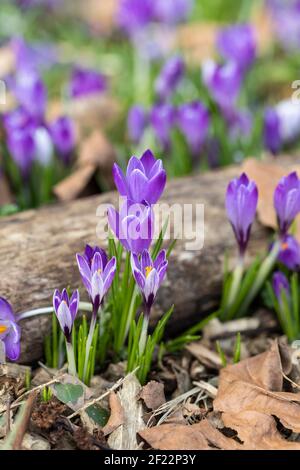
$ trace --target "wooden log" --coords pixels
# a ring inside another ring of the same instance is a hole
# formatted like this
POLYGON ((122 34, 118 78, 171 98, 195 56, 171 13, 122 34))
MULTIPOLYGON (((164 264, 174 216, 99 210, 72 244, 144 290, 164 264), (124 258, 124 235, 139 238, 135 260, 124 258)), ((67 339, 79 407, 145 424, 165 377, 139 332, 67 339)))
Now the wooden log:
MULTIPOLYGON (((75 252, 82 252, 86 243, 99 244, 96 234, 96 227, 100 223, 95 211, 100 204, 115 203, 117 199, 116 193, 107 193, 103 195, 29 211, 5 218, 0 219, 1 236, 0 241, 0 294, 9 300, 18 314, 29 309, 51 305, 53 291, 69 285, 73 288, 80 287, 82 300, 87 296, 82 288, 75 258, 75 252)), ((240 169, 234 166, 229 168, 195 176, 174 180, 167 185, 163 202, 170 204, 204 204, 205 220, 205 238, 203 250, 195 251, 186 251, 185 246, 186 239, 178 240, 170 260, 167 279, 160 290, 152 320, 153 322, 174 303, 175 310, 170 322, 169 329, 170 334, 178 333, 211 312, 218 304, 222 278, 222 267, 225 250, 234 255, 236 248, 231 228, 226 218, 224 207, 224 197, 228 181, 239 174, 240 169)), ((22 321, 22 355, 20 361, 24 363, 35 361, 42 356, 44 334, 49 331, 49 316, 45 315, 22 321)), ((255 253, 267 244, 267 230, 257 223, 253 228, 250 250, 255 253)))

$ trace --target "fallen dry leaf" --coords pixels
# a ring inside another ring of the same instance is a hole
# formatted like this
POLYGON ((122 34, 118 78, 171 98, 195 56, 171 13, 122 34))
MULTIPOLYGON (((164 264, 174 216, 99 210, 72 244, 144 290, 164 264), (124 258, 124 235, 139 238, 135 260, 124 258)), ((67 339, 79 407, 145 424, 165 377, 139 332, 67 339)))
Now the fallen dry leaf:
MULTIPOLYGON (((280 435, 275 433, 275 429, 272 421, 276 416, 285 427, 296 432, 300 432, 300 393, 283 392, 283 374, 288 375, 292 368, 288 346, 278 345, 278 341, 274 341, 270 350, 254 357, 246 359, 237 364, 227 366, 220 373, 218 393, 214 403, 214 410, 223 413, 225 425, 237 431, 240 439, 245 442, 246 448, 263 448, 264 444, 268 448, 283 448, 290 447, 282 437, 279 441, 280 435)), ((295 444, 293 448, 298 448, 299 444, 295 444)))
MULTIPOLYGON (((260 222, 267 227, 276 228, 277 226, 276 216, 273 204, 273 197, 274 191, 280 179, 292 171, 297 171, 298 175, 300 175, 300 165, 291 165, 289 169, 288 169, 273 162, 263 161, 259 161, 251 158, 244 161, 242 167, 242 171, 246 173, 248 177, 256 182, 258 188, 259 194, 258 207, 257 211, 260 222)), ((300 216, 298 216, 296 220, 297 225, 296 236, 300 242, 300 216)))
POLYGON ((53 192, 57 198, 61 201, 70 201, 75 199, 83 194, 85 190, 88 186, 92 179, 96 171, 96 166, 91 164, 84 167, 79 168, 66 178, 53 187, 53 192))
POLYGON ((110 434, 117 429, 120 425, 124 424, 124 411, 121 403, 119 398, 115 392, 111 392, 109 396, 109 404, 111 412, 109 419, 105 426, 103 427, 102 431, 104 435, 105 436, 110 434))
POLYGON ((199 362, 210 368, 216 369, 218 370, 222 368, 222 362, 219 355, 213 351, 212 351, 206 347, 199 341, 198 342, 194 342, 188 345, 187 345, 185 349, 191 353, 191 354, 199 360, 199 362))
POLYGON ((165 403, 164 385, 161 383, 154 381, 150 381, 144 386, 143 387, 140 394, 140 397, 144 402, 147 408, 151 410, 155 410, 165 403))

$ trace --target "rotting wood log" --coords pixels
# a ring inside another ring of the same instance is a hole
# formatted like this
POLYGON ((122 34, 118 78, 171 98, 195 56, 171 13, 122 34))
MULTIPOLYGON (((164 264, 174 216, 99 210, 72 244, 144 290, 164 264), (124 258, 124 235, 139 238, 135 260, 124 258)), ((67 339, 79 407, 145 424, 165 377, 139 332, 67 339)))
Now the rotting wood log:
MULTIPOLYGON (((82 252, 86 243, 104 245, 97 240, 96 227, 100 223, 95 211, 100 204, 117 203, 117 193, 111 193, 29 211, 0 219, 1 236, 0 241, 0 295, 8 299, 17 313, 34 308, 51 305, 53 289, 62 288, 69 285, 73 288, 80 287, 82 301, 86 296, 81 284, 75 257, 75 252, 82 252)), ((196 251, 185 251, 185 239, 177 241, 170 260, 167 278, 159 293, 152 319, 152 323, 174 303, 175 308, 168 330, 170 334, 179 333, 208 314, 217 306, 221 288, 224 253, 235 254, 235 241, 224 210, 224 197, 228 181, 239 174, 240 169, 234 166, 200 175, 172 180, 167 186, 163 200, 166 204, 203 204, 205 215, 205 239, 203 249, 196 251)), ((29 363, 42 357, 43 338, 50 328, 49 315, 35 317, 22 321, 22 354, 19 362, 29 363)), ((266 247, 268 242, 268 231, 256 222, 253 228, 249 254, 253 254, 266 247)))

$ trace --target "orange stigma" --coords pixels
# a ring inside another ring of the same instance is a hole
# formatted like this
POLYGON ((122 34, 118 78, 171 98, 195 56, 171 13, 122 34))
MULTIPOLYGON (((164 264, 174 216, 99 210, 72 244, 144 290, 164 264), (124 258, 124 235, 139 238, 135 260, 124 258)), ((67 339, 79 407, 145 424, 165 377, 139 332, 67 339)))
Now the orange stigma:
POLYGON ((288 247, 288 243, 284 242, 281 244, 282 251, 283 250, 284 250, 288 249, 289 245, 288 247))
POLYGON ((0 334, 5 333, 7 330, 7 326, 3 325, 0 325, 0 334))
POLYGON ((153 268, 154 267, 148 266, 145 268, 145 272, 146 278, 148 277, 153 268))

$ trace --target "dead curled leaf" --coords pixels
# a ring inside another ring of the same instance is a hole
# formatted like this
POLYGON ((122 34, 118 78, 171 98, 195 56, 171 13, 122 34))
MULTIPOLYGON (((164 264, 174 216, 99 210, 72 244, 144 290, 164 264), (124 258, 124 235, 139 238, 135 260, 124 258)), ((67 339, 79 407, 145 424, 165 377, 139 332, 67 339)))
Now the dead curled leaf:
MULTIPOLYGON (((273 193, 280 179, 292 171, 296 171, 300 175, 300 165, 291 165, 288 171, 286 166, 284 167, 269 161, 259 161, 253 158, 245 160, 242 166, 242 171, 246 173, 248 177, 256 182, 258 188, 259 196, 257 213, 260 222, 267 227, 276 228, 277 226, 276 216, 273 204, 273 193)), ((297 227, 296 232, 296 237, 300 242, 300 216, 298 216, 296 220, 297 227)))
POLYGON ((164 391, 164 385, 161 383, 152 380, 152 381, 148 382, 142 389, 139 397, 143 400, 147 408, 151 410, 155 410, 159 408, 159 407, 166 402, 164 391))
POLYGON ((291 363, 287 347, 279 346, 277 341, 274 341, 270 350, 259 355, 245 360, 237 364, 228 366, 221 371, 219 385, 218 394, 214 402, 214 410, 222 412, 222 417, 225 425, 237 431, 238 436, 243 443, 245 448, 254 449, 284 449, 289 448, 300 449, 300 443, 288 443, 277 431, 275 417, 277 417, 284 427, 299 433, 300 429, 300 393, 292 393, 283 391, 283 372, 286 376, 291 370, 291 363))
POLYGON ((120 426, 125 423, 124 422, 124 411, 122 405, 118 396, 115 392, 111 392, 109 396, 109 404, 111 412, 109 419, 105 426, 103 427, 102 431, 104 435, 105 436, 110 434, 120 426))
POLYGON ((198 359, 201 364, 203 364, 209 368, 215 369, 217 370, 221 369, 222 365, 222 362, 219 355, 216 352, 212 351, 205 346, 203 345, 201 341, 197 341, 199 342, 193 342, 186 346, 186 350, 193 356, 197 359, 198 359))

